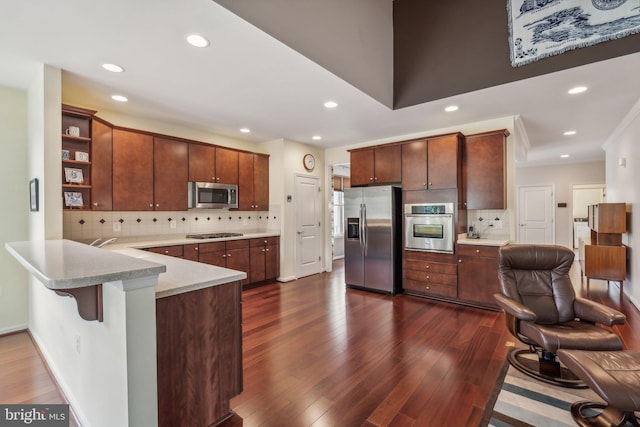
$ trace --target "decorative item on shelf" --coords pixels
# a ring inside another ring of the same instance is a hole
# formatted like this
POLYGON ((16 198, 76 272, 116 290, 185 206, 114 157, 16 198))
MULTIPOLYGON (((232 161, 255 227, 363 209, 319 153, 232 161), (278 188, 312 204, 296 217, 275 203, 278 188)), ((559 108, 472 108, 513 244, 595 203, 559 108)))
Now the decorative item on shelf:
POLYGON ((70 151, 65 149, 63 149, 62 152, 62 160, 69 160, 70 158, 70 151))
POLYGON ((65 177, 67 182, 69 183, 78 184, 82 184, 84 181, 83 173, 82 169, 74 168, 69 168, 65 167, 65 177))
POLYGON ((65 204, 65 206, 70 207, 83 207, 83 197, 81 192, 64 192, 65 204))
POLYGON ((76 126, 70 126, 65 130, 65 134, 70 136, 79 137, 80 135, 80 128, 76 126))
POLYGON ((87 152, 77 151, 75 154, 75 159, 76 161, 89 162, 89 153, 87 152))
POLYGON ((38 190, 39 192, 38 184, 38 180, 39 179, 35 178, 30 181, 29 187, 30 195, 30 211, 35 212, 39 211, 39 197, 38 190))

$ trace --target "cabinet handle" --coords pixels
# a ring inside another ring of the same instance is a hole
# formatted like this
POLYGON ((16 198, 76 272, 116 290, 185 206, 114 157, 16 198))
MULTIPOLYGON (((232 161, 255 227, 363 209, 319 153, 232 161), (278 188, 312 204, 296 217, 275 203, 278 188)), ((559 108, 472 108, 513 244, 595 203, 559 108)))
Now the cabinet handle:
POLYGON ((227 255, 225 254, 223 254, 222 257, 227 257, 227 255))
POLYGON ((194 250, 197 251, 198 251, 198 247, 195 247, 194 250))
POLYGON ((476 253, 480 253, 480 250, 478 249, 476 249, 476 253))
POLYGON ((269 252, 269 249, 267 247, 266 252, 269 252))
POLYGON ((95 202, 94 201, 93 206, 97 207, 99 205, 97 204, 99 203, 95 202))
POLYGON ((153 205, 154 204, 149 204, 149 208, 150 206, 152 209, 153 205))
POLYGON ((430 290, 430 287, 429 286, 425 286, 426 291, 427 290, 430 290))
POLYGON ((220 181, 220 178, 218 177, 216 177, 216 181, 220 181))
POLYGON ((167 250, 165 250, 164 253, 167 254, 170 252, 167 250))
POLYGON ((427 274, 426 279, 429 280, 430 278, 429 274, 428 276, 427 274))
POLYGON ((461 263, 462 263, 462 259, 458 259, 458 262, 461 263))
POLYGON ((370 177, 369 180, 372 181, 375 179, 372 177, 370 177))
POLYGON ((427 186, 427 185, 426 181, 424 184, 423 182, 423 186, 427 186))
POLYGON ((258 205, 255 205, 256 210, 258 207, 258 205))
POLYGON ((429 182, 429 186, 433 186, 432 182, 429 182))
POLYGON ((431 267, 428 265, 427 264, 426 269, 429 269, 431 267))
POLYGON ((227 257, 231 257, 231 254, 227 254, 227 257))
POLYGON ((265 252, 265 249, 262 249, 262 252, 265 252))
POLYGON ((156 204, 156 207, 159 207, 159 204, 156 204))

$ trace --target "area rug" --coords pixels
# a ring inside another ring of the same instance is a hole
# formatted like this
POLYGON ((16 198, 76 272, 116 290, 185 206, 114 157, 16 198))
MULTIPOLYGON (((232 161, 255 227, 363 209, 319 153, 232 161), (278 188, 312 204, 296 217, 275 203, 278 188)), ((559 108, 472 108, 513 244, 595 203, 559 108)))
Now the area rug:
POLYGON ((488 422, 488 426, 495 427, 522 427, 531 426, 540 427, 547 426, 552 427, 577 426, 570 413, 570 407, 573 402, 587 400, 601 402, 603 401, 592 391, 588 389, 573 389, 554 386, 538 381, 519 372, 511 366, 509 366, 488 422))

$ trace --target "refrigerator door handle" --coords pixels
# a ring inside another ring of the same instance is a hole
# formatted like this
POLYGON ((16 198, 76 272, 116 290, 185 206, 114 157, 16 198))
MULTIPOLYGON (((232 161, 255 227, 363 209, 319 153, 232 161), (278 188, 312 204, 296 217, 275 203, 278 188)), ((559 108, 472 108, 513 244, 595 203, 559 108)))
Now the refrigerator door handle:
POLYGON ((367 256, 368 244, 368 230, 367 219, 366 204, 363 204, 363 213, 362 217, 363 227, 363 232, 364 254, 365 258, 367 256))
POLYGON ((363 225, 363 204, 360 204, 359 221, 359 238, 360 252, 361 256, 364 256, 364 246, 363 225))

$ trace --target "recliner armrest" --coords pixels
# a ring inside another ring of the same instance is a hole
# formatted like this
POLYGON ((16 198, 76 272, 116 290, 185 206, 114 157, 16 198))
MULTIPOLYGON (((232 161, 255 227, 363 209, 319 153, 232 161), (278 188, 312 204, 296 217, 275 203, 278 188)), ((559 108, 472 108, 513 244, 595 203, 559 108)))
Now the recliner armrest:
POLYGON ((574 314, 580 319, 610 326, 618 324, 623 324, 627 317, 622 313, 605 305, 589 300, 582 298, 576 298, 574 302, 574 314))
POLYGON ((512 315, 516 318, 520 320, 527 321, 536 321, 536 314, 531 310, 527 307, 520 303, 502 294, 497 293, 493 295, 497 302, 500 307, 506 312, 512 315))

